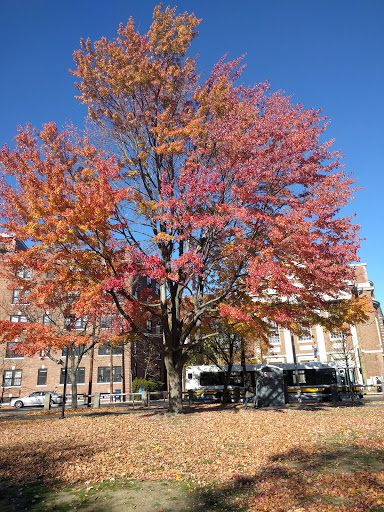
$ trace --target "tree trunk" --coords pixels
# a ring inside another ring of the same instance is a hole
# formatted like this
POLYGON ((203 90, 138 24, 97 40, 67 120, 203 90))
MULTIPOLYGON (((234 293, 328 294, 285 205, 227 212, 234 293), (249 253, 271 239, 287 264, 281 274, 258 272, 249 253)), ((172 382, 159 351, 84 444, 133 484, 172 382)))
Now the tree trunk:
POLYGON ((166 367, 168 375, 169 381, 169 404, 168 411, 172 413, 177 414, 182 413, 182 364, 174 364, 174 362, 171 355, 166 354, 164 360, 166 367))
POLYGON ((243 338, 242 340, 241 338, 241 363, 243 379, 243 384, 246 388, 249 386, 251 386, 251 382, 249 377, 247 373, 246 366, 245 347, 243 338))
POLYGON ((232 370, 234 357, 234 345, 236 341, 236 336, 231 337, 231 335, 228 335, 229 345, 229 356, 227 370, 225 377, 223 392, 222 402, 226 404, 227 400, 230 401, 229 396, 227 397, 227 392, 232 370))
POLYGON ((230 398, 228 394, 228 387, 232 370, 233 364, 231 360, 228 364, 227 373, 226 371, 224 385, 223 390, 222 403, 227 403, 225 402, 230 401, 230 398))

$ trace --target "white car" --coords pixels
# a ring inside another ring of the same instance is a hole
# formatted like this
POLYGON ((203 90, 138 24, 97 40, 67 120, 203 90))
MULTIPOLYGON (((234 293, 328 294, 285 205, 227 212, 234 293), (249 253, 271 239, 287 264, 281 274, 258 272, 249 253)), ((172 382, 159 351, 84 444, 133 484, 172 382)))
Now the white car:
POLYGON ((11 401, 11 405, 17 408, 21 408, 25 406, 43 406, 45 401, 45 397, 46 393, 49 393, 51 397, 51 405, 56 404, 62 404, 62 396, 50 391, 35 391, 24 397, 14 398, 11 401))

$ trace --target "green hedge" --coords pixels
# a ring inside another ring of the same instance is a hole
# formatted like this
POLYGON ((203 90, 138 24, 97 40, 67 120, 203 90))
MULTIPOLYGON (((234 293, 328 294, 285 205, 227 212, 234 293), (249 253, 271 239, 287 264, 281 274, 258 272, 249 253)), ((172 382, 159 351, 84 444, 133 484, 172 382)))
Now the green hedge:
POLYGON ((140 388, 144 389, 144 391, 151 392, 153 392, 161 389, 163 385, 163 383, 155 381, 156 380, 150 379, 147 380, 143 379, 135 378, 132 383, 132 389, 134 393, 138 392, 140 388))

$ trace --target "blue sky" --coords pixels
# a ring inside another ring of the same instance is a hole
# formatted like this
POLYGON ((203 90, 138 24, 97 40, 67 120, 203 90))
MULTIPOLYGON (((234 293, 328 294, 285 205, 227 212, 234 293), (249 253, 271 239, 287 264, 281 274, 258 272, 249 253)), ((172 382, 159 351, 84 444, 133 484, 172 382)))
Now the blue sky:
MULTIPOLYGON (((383 175, 384 119, 384 0, 263 0, 209 0, 183 0, 176 3, 179 11, 193 12, 203 21, 199 28, 200 34, 193 43, 192 52, 199 54, 200 69, 207 74, 214 63, 226 52, 231 59, 246 54, 243 81, 249 84, 269 79, 272 90, 281 89, 308 108, 322 108, 324 114, 332 120, 327 132, 327 138, 335 138, 335 147, 342 149, 347 170, 353 174, 362 190, 346 210, 348 214, 356 212, 363 238, 360 259, 368 264, 368 275, 376 287, 376 297, 384 304, 384 275, 382 261, 384 246, 381 226, 384 180, 383 175)), ((156 1, 118 0, 0 0, 0 144, 10 144, 18 126, 30 122, 39 129, 44 122, 55 121, 60 127, 69 121, 80 125, 86 111, 74 97, 76 93, 73 78, 67 70, 73 67, 72 52, 78 48, 80 38, 114 37, 120 21, 125 23, 132 15, 141 33, 147 32, 156 1)))

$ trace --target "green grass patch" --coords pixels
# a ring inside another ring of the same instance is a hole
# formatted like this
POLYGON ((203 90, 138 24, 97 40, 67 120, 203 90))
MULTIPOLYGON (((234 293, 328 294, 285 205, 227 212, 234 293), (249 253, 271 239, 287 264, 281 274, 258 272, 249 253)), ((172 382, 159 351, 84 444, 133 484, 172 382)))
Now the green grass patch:
POLYGON ((49 488, 40 481, 32 483, 20 485, 5 481, 0 481, 0 512, 18 512, 26 510, 30 512, 70 512, 76 510, 86 512, 104 509, 110 512, 122 512, 136 509, 142 512, 151 512, 159 510, 166 512, 186 512, 201 509, 207 512, 211 511, 228 512, 245 512, 247 508, 247 500, 251 491, 249 486, 245 484, 228 485, 224 486, 213 482, 210 486, 196 487, 190 482, 138 482, 120 479, 106 481, 95 484, 81 484, 65 486, 58 482, 49 488))

